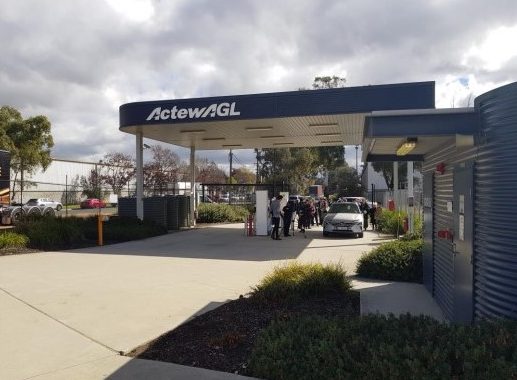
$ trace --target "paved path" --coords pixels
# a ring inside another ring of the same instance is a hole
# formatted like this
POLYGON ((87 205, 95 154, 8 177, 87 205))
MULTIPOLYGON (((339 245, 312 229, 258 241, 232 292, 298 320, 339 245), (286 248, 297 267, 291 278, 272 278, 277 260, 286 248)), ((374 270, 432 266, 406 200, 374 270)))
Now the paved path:
POLYGON ((360 255, 386 239, 368 231, 363 239, 322 238, 320 228, 309 230, 306 239, 301 234, 276 241, 266 237, 246 237, 243 233, 243 226, 232 224, 172 233, 167 235, 135 242, 63 252, 56 252, 0 257, 0 357, 4 364, 0 366, 0 379, 81 379, 182 378, 231 379, 239 376, 163 363, 132 359, 119 355, 172 329, 190 318, 246 293, 268 272, 286 260, 297 259, 306 262, 341 262, 350 274, 354 273, 355 263, 360 255))

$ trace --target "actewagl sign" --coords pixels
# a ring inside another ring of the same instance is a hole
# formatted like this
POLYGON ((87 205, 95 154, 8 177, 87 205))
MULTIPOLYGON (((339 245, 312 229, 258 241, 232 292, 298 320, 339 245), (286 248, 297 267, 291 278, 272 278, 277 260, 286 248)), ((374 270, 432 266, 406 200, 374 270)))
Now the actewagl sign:
POLYGON ((165 120, 188 119, 200 119, 230 116, 240 116, 240 111, 235 110, 235 102, 230 103, 226 102, 211 104, 205 107, 195 107, 179 108, 176 106, 169 108, 156 107, 148 116, 146 119, 147 121, 156 120, 154 121, 165 120))

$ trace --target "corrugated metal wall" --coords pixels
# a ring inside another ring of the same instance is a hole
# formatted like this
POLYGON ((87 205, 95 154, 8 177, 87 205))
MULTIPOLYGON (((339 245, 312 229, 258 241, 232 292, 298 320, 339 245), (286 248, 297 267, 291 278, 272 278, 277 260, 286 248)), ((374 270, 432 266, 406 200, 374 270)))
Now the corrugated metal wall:
POLYGON ((476 167, 475 184, 476 188, 474 220, 475 236, 474 242, 475 260, 475 279, 474 283, 475 301, 474 311, 476 319, 487 318, 508 318, 517 319, 517 202, 514 196, 517 192, 517 82, 492 91, 477 98, 474 105, 480 112, 482 133, 476 167))
MULTIPOLYGON (((453 224, 452 213, 447 210, 447 203, 453 201, 453 173, 451 164, 443 175, 434 175, 433 200, 433 235, 434 239, 433 244, 433 295, 447 317, 452 320, 453 308, 453 255, 450 241, 445 239, 438 239, 436 236, 437 231, 452 228, 453 224)), ((427 157, 424 167, 424 171, 433 171, 437 163, 444 162, 450 162, 451 158, 454 154, 454 144, 447 148, 427 157)))
MULTIPOLYGON (((454 259, 452 245, 452 241, 445 239, 441 239, 437 237, 437 231, 444 230, 453 229, 453 213, 447 210, 447 202, 453 202, 453 179, 454 173, 453 168, 455 164, 473 159, 476 154, 476 147, 460 150, 456 149, 454 137, 449 143, 445 145, 441 150, 428 155, 425 158, 423 169, 424 174, 433 173, 434 182, 433 191, 433 213, 432 217, 433 221, 432 233, 433 267, 433 295, 448 319, 453 320, 454 280, 454 259), (437 163, 445 163, 446 167, 444 174, 434 174, 437 163)), ((425 273, 430 268, 424 268, 425 273)))

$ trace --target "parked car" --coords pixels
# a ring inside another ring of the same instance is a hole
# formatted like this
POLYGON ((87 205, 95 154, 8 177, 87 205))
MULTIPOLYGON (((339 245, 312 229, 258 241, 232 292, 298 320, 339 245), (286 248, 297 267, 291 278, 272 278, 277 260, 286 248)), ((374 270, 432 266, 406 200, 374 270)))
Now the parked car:
POLYGON ((102 208, 106 207, 106 203, 103 201, 99 199, 95 198, 88 198, 80 203, 80 208, 82 209, 95 208, 102 208))
POLYGON ((56 210, 59 211, 63 208, 62 204, 60 202, 54 201, 48 198, 39 198, 37 199, 29 199, 29 200, 26 204, 26 206, 39 206, 40 208, 51 207, 56 210))
POLYGON ((323 220, 323 237, 332 234, 352 235, 361 238, 363 237, 363 222, 364 220, 363 215, 356 202, 336 202, 330 205, 330 208, 323 220))

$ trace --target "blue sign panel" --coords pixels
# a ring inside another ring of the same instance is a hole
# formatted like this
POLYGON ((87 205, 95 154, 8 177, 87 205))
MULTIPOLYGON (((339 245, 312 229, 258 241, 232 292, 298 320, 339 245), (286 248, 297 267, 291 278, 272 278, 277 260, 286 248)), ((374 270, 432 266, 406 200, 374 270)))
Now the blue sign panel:
POLYGON ((137 125, 167 124, 210 121, 254 119, 356 113, 363 113, 378 110, 393 110, 434 108, 435 92, 435 86, 434 82, 411 83, 355 87, 319 90, 310 90, 274 93, 218 97, 128 103, 120 107, 120 128, 137 125))

